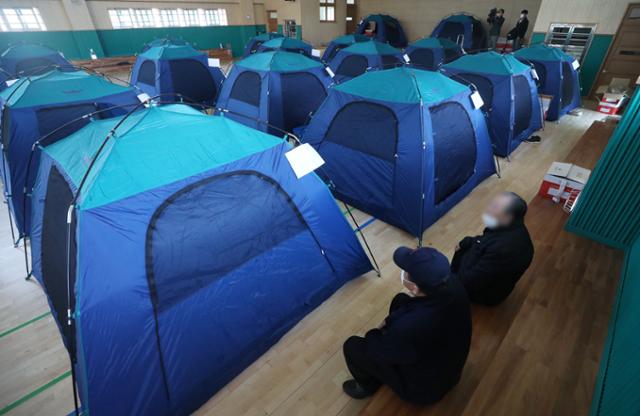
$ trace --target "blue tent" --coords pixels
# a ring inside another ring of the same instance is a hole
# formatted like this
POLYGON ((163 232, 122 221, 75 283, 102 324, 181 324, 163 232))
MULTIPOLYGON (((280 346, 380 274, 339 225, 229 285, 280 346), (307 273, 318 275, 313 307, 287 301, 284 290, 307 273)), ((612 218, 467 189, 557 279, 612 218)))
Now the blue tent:
POLYGON ((437 70, 443 64, 453 61, 464 54, 462 48, 456 43, 444 38, 433 38, 430 37, 421 39, 410 44, 405 51, 410 59, 410 65, 420 69, 437 70))
POLYGON ((323 54, 322 59, 327 64, 340 50, 345 48, 358 42, 365 42, 371 39, 365 35, 355 34, 353 35, 348 35, 340 36, 332 40, 327 46, 323 54))
POLYGON ((281 135, 280 129, 291 131, 296 127, 306 124, 311 113, 315 111, 326 96, 326 90, 331 81, 322 63, 300 54, 280 51, 254 54, 236 63, 230 72, 218 99, 218 107, 229 111, 229 117, 251 127, 281 135), (274 125, 277 129, 269 128, 267 123, 274 125))
POLYGON ((577 69, 579 65, 574 57, 561 51, 560 49, 540 43, 529 47, 520 49, 514 52, 514 56, 523 62, 534 65, 539 79, 539 92, 553 96, 547 114, 547 119, 553 121, 559 118, 580 105, 580 83, 577 69))
POLYGON ((489 129, 494 147, 494 153, 500 156, 508 156, 520 143, 542 127, 542 116, 537 87, 530 66, 523 64, 510 54, 503 55, 492 51, 469 55, 465 55, 442 67, 444 72, 460 81, 471 83, 477 88, 484 102, 483 110, 487 113, 489 129))
POLYGON ((304 41, 287 37, 282 37, 269 40, 261 44, 258 48, 258 52, 263 52, 282 51, 294 53, 299 53, 312 58, 312 46, 304 41))
POLYGON ((453 14, 442 19, 433 31, 431 37, 446 39, 457 43, 460 37, 464 37, 462 45, 464 49, 471 51, 479 50, 486 48, 486 32, 480 21, 472 15, 464 14, 453 14))
POLYGON ((313 173, 298 179, 284 156, 291 147, 283 140, 246 127, 221 116, 208 116, 182 104, 147 108, 128 117, 108 142, 87 174, 88 164, 119 119, 95 121, 66 139, 44 148, 34 199, 33 263, 35 276, 42 285, 75 366, 83 410, 92 415, 187 415, 200 408, 211 396, 266 351, 295 324, 348 281, 372 269, 356 237, 324 184, 313 173), (66 314, 69 301, 74 319, 72 328, 67 323, 66 314), (77 197, 68 227, 67 213, 76 193, 77 197), (72 236, 67 264, 67 231, 72 236), (86 174, 85 186, 77 190, 86 174))
POLYGON ((245 46, 243 57, 246 57, 254 53, 256 53, 260 45, 261 45, 265 42, 275 38, 282 38, 283 36, 282 34, 275 32, 267 32, 269 33, 264 33, 256 36, 250 39, 245 46))
POLYGON ((314 145, 326 163, 318 173, 330 182, 338 198, 391 224, 399 227, 419 237, 423 231, 462 199, 481 181, 495 172, 490 140, 482 111, 474 109, 470 98, 471 90, 439 73, 403 67, 382 71, 373 71, 331 88, 328 96, 303 132, 303 141, 314 145))
POLYGON ((406 47, 408 42, 404 31, 398 20, 391 16, 379 14, 374 14, 366 17, 360 22, 358 27, 356 30, 356 34, 362 34, 373 37, 376 40, 384 43, 388 43, 397 48, 402 48, 406 47))
POLYGON ((204 53, 198 51, 184 41, 178 42, 168 39, 156 40, 137 56, 131 75, 131 83, 150 96, 163 95, 162 99, 166 101, 181 101, 175 94, 179 94, 184 97, 184 101, 198 103, 206 105, 213 105, 224 79, 224 75, 220 68, 208 66, 208 56, 204 53))
POLYGON ((0 58, 0 68, 7 73, 15 77, 23 75, 35 75, 44 73, 52 70, 54 66, 65 68, 73 67, 71 63, 59 52, 53 49, 43 45, 26 43, 20 43, 10 46, 1 53, 0 58))
MULTIPOLYGON (((0 122, 3 160, 1 164, 2 176, 6 195, 20 235, 28 234, 29 206, 23 204, 23 188, 32 186, 35 175, 35 169, 31 169, 28 179, 27 170, 33 144, 44 136, 56 131, 46 139, 50 143, 65 137, 88 123, 89 119, 78 119, 86 114, 120 105, 134 105, 139 103, 136 92, 131 88, 113 84, 101 77, 81 71, 67 72, 54 70, 42 75, 24 77, 0 93, 0 107, 2 111, 2 118, 0 122), (54 131, 63 126, 60 130, 54 131)), ((103 111, 95 117, 102 118, 125 113, 133 107, 103 111)), ((37 155, 31 166, 37 167, 38 159, 37 155)))
POLYGON ((353 78, 362 74, 369 70, 382 69, 388 69, 399 66, 404 65, 403 52, 385 43, 372 40, 372 41, 356 43, 341 50, 334 57, 328 64, 331 69, 335 74, 334 80, 337 82, 343 82, 353 78))

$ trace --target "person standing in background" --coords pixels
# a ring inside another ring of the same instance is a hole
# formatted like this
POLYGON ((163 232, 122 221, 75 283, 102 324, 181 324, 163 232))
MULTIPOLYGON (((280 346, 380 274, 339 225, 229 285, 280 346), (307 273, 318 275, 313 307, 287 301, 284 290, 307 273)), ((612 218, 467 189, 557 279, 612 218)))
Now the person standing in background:
POLYGON ((488 42, 488 50, 496 50, 497 41, 500 35, 502 26, 505 20, 504 15, 504 9, 493 8, 490 12, 488 16, 487 21, 490 26, 488 42))
POLYGON ((527 31, 529 22, 527 17, 528 15, 528 10, 524 9, 526 10, 522 10, 521 14, 517 22, 515 27, 510 31, 508 35, 508 39, 513 41, 513 52, 521 48, 527 31))

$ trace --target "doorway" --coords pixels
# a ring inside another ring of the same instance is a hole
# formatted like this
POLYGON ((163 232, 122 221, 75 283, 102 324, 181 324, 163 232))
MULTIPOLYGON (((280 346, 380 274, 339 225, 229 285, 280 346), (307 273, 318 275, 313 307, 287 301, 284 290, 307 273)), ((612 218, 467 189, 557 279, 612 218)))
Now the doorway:
POLYGON ((346 34, 351 34, 355 33, 358 25, 357 18, 357 9, 356 0, 346 0, 346 34))
POLYGON ((268 10, 267 13, 267 24, 268 32, 278 32, 278 15, 276 10, 268 10))
POLYGON ((629 5, 604 62, 592 88, 592 95, 600 85, 607 85, 611 82, 612 78, 620 78, 629 79, 631 84, 635 83, 640 73, 640 3, 631 3, 629 5))

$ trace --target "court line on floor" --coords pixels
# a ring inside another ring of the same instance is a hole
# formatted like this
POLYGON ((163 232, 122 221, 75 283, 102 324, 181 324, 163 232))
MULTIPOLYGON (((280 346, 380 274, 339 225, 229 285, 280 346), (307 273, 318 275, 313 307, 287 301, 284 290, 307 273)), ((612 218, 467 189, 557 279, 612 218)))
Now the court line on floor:
POLYGON ((5 414, 19 406, 53 386, 65 379, 71 375, 71 370, 64 373, 20 398, 1 409, 0 410, 0 416, 5 414))
POLYGON ((20 324, 1 333, 0 334, 0 338, 2 338, 23 328, 48 316, 52 313, 49 311, 20 324))

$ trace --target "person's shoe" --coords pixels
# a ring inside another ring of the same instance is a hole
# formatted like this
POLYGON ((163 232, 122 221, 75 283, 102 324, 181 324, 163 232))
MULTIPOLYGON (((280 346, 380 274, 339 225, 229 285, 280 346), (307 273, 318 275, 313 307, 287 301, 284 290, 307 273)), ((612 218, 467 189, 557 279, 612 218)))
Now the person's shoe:
POLYGON ((373 394, 365 390, 355 379, 351 379, 343 382, 343 390, 346 394, 352 398, 357 399, 363 399, 368 397, 373 394))
POLYGON ((525 142, 532 143, 540 143, 541 141, 541 137, 537 135, 534 135, 525 140, 525 142))

